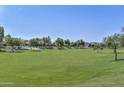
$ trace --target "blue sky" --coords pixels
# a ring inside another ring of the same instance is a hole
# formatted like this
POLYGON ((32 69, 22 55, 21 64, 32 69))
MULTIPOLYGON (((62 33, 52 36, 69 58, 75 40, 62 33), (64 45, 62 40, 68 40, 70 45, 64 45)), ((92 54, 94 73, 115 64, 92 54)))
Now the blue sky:
POLYGON ((3 25, 5 28, 5 34, 9 34, 13 36, 20 37, 24 39, 29 39, 33 37, 37 37, 50 36, 54 41, 57 37, 61 37, 61 38, 73 40, 82 39, 89 42, 93 41, 101 41, 103 37, 110 35, 114 33, 120 33, 121 27, 124 26, 124 6, 0 6, 0 25, 3 25))

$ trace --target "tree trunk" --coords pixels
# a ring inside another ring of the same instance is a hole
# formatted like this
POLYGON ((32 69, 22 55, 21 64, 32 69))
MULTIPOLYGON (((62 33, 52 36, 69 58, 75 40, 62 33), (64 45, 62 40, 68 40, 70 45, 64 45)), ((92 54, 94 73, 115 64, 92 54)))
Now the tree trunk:
POLYGON ((116 62, 117 60, 117 47, 115 46, 114 48, 115 60, 116 62))

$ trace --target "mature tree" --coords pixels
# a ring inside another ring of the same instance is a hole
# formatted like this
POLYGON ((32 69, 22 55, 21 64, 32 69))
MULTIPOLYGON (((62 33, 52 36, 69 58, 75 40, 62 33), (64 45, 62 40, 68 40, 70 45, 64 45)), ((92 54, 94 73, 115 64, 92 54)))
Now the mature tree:
POLYGON ((15 46, 19 49, 22 44, 22 42, 21 38, 12 38, 13 44, 13 46, 15 46))
POLYGON ((4 34, 4 27, 0 26, 0 42, 4 41, 3 40, 4 34))
POLYGON ((76 42, 71 42, 70 46, 71 44, 71 47, 76 47, 76 42))
POLYGON ((46 48, 50 48, 52 43, 51 44, 51 39, 48 35, 48 37, 38 38, 33 38, 29 40, 29 44, 30 46, 39 47, 46 48))
POLYGON ((120 43, 120 35, 118 34, 114 34, 114 35, 106 37, 105 39, 104 37, 104 42, 108 47, 113 49, 115 56, 115 61, 117 61, 117 49, 120 43))
POLYGON ((124 27, 122 27, 121 30, 122 33, 123 31, 123 34, 120 34, 120 44, 123 48, 124 46, 124 27))
POLYGON ((55 42, 56 42, 56 46, 59 48, 62 48, 64 44, 64 40, 61 38, 57 38, 55 42))
POLYGON ((22 45, 25 46, 29 46, 29 40, 22 40, 22 45))
POLYGON ((51 45, 52 44, 50 36, 49 37, 48 35, 47 40, 48 45, 51 45))
POLYGON ((43 37, 43 40, 44 46, 47 46, 51 45, 51 40, 50 36, 46 37, 43 37))
POLYGON ((64 40, 64 45, 69 48, 70 48, 70 40, 68 39, 66 40, 64 40))
POLYGON ((5 37, 5 43, 10 46, 11 46, 13 51, 15 45, 18 49, 20 45, 21 47, 22 41, 20 38, 15 38, 10 36, 12 35, 8 35, 6 36, 5 37))
POLYGON ((42 38, 40 38, 39 37, 38 42, 39 47, 43 47, 44 46, 44 42, 42 38))
POLYGON ((5 38, 5 43, 10 46, 14 45, 13 44, 11 35, 6 35, 5 38))
POLYGON ((29 45, 35 47, 37 47, 39 45, 38 38, 34 38, 30 40, 29 41, 29 45))
POLYGON ((85 43, 82 39, 78 40, 76 42, 77 47, 80 48, 84 47, 85 43))
POLYGON ((120 46, 123 47, 124 47, 124 34, 120 34, 120 46))

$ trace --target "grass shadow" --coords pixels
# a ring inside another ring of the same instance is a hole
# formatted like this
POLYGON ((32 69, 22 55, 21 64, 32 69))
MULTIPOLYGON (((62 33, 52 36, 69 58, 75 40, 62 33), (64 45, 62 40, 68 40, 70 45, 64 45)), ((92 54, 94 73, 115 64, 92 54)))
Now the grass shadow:
POLYGON ((119 58, 116 60, 112 59, 108 61, 111 62, 121 62, 122 61, 123 63, 124 59, 124 58, 119 58))
POLYGON ((124 61, 124 58, 119 58, 121 59, 117 59, 117 61, 124 61))

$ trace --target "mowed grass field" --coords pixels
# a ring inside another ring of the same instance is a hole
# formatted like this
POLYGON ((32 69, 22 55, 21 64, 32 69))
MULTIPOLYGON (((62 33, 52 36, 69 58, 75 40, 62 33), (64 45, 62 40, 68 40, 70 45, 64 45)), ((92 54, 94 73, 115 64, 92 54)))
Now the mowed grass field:
POLYGON ((118 51, 118 55, 120 60, 116 62, 114 60, 114 55, 112 50, 110 49, 105 49, 101 51, 98 53, 92 49, 70 49, 60 50, 54 49, 52 50, 43 50, 40 52, 36 52, 26 51, 22 53, 7 53, 1 52, 0 55, 0 86, 4 86, 25 87, 42 87, 40 86, 47 87, 67 87, 71 86, 76 87, 86 86, 84 87, 91 86, 93 87, 98 86, 124 86, 124 59, 123 61, 124 55, 124 49, 119 49, 118 51))

